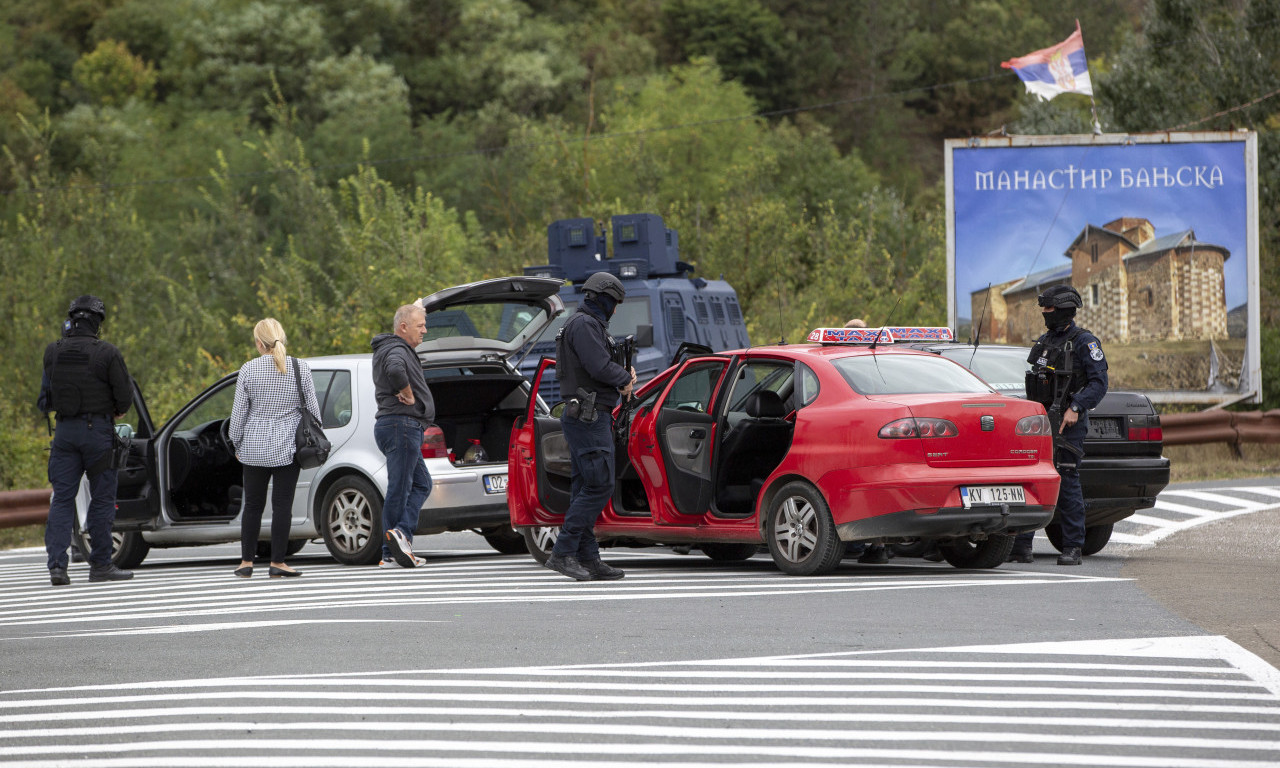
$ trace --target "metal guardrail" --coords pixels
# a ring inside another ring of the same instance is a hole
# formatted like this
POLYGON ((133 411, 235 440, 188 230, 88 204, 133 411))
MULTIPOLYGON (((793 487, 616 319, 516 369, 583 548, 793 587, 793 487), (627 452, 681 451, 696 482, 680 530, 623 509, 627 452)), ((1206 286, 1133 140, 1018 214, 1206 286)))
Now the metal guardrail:
POLYGON ((5 528, 46 523, 51 497, 51 489, 35 489, 33 490, 0 491, 0 528, 5 528))
POLYGON ((1241 412, 1233 412, 1221 410, 1208 410, 1193 413, 1169 414, 1160 416, 1164 446, 1215 443, 1227 443, 1238 451, 1242 443, 1280 443, 1280 410, 1241 412))
MULTIPOLYGON (((1210 410, 1192 413, 1162 415, 1163 444, 1167 446, 1215 443, 1227 443, 1237 451, 1242 443, 1280 443, 1280 409, 1267 411, 1237 412, 1210 410)), ((51 491, 47 489, 0 491, 0 528, 42 524, 47 520, 51 491)))

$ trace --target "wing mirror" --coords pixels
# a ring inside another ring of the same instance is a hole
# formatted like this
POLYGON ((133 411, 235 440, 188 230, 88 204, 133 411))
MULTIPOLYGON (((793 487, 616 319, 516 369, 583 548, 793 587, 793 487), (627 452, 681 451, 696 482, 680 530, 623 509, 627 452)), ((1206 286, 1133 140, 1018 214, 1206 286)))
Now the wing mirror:
POLYGON ((652 347, 654 344, 654 328, 652 324, 642 324, 637 326, 634 336, 637 347, 652 347))

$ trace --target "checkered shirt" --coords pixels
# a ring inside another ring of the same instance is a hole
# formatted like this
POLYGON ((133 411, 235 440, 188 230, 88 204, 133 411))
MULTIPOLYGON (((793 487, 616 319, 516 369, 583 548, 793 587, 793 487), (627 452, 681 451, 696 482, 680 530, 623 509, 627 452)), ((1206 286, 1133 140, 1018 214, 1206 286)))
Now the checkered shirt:
POLYGON ((283 374, 277 371, 272 355, 264 355, 244 363, 239 372, 230 426, 230 437, 242 464, 263 467, 285 466, 292 462, 295 450, 295 435, 301 417, 297 409, 300 401, 292 365, 297 364, 308 410, 319 419, 320 411, 314 384, 307 363, 292 357, 288 358, 287 372, 283 374))

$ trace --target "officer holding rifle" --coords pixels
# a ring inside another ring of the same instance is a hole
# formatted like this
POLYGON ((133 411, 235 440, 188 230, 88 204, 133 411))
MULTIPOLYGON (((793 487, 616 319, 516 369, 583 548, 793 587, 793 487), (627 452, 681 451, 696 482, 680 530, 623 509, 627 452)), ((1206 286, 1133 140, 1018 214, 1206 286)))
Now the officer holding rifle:
MULTIPOLYGON (((1046 406, 1054 438, 1054 460, 1062 479, 1057 507, 1063 547, 1057 565, 1081 565, 1085 533, 1085 508, 1078 470, 1079 463, 1084 455, 1083 444, 1088 428, 1088 412, 1098 405, 1108 388, 1107 363, 1099 341, 1093 334, 1073 323, 1076 312, 1084 304, 1077 290, 1067 285, 1057 285, 1047 289, 1037 297, 1047 330, 1036 342, 1028 358, 1031 368, 1026 377, 1027 397, 1046 406)), ((1016 562, 1033 562, 1031 550, 1034 532, 1018 534, 1009 560, 1016 562)))
POLYGON ((578 581, 622 579, 625 572, 602 562, 593 527, 614 489, 615 469, 612 411, 621 397, 629 397, 637 377, 622 348, 608 333, 608 322, 626 294, 620 279, 607 272, 597 272, 584 281, 584 302, 557 335, 557 374, 567 403, 560 419, 571 456, 571 499, 547 567, 578 581))

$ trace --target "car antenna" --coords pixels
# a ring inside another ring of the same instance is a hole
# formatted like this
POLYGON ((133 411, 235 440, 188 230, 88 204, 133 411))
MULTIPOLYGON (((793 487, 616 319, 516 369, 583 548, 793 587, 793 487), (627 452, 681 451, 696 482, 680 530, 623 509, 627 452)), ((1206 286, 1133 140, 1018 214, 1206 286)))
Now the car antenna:
MULTIPOLYGON (((877 374, 881 378, 881 382, 885 382, 883 375, 878 366, 878 357, 874 353, 882 334, 886 333, 886 329, 890 327, 891 323, 887 323, 878 329, 875 337, 870 347, 877 374)), ((895 313, 901 301, 901 295, 900 293, 894 306, 887 318, 890 322, 895 313)))
POLYGON ((972 363, 979 345, 980 334, 982 325, 985 319, 985 313, 989 304, 991 283, 988 283, 983 310, 976 328, 971 326, 971 342, 973 346, 973 350, 971 354, 971 358, 967 367, 972 371, 972 363))
POLYGON ((901 301, 901 295, 899 295, 893 308, 887 318, 890 322, 888 322, 878 330, 876 335, 871 345, 871 350, 874 351, 881 337, 891 325, 891 319, 896 313, 896 311, 901 301))
POLYGON ((778 264, 778 258, 776 248, 774 254, 775 278, 775 282, 777 289, 780 329, 780 336, 779 345, 784 345, 787 343, 785 339, 785 325, 783 315, 783 303, 781 286, 780 281, 780 270, 778 264))

